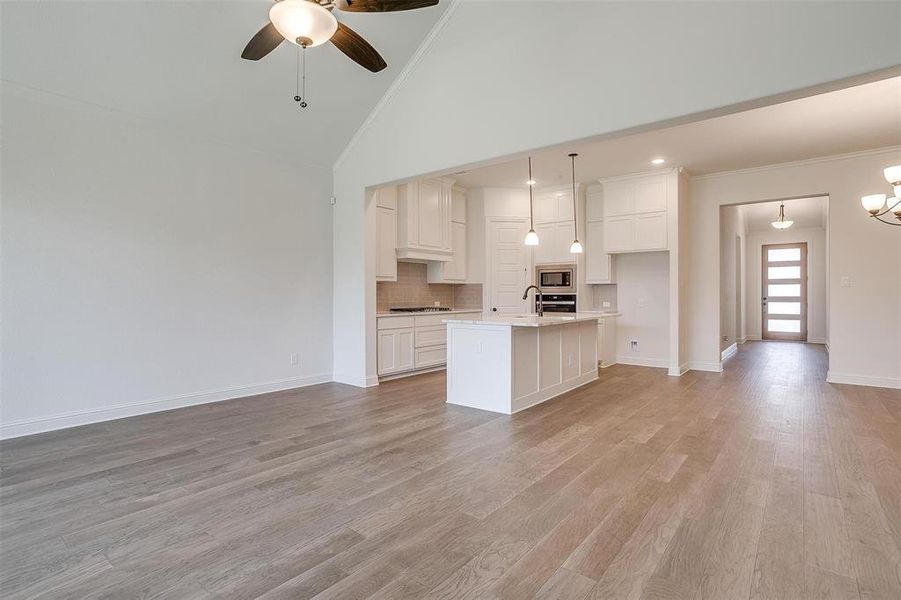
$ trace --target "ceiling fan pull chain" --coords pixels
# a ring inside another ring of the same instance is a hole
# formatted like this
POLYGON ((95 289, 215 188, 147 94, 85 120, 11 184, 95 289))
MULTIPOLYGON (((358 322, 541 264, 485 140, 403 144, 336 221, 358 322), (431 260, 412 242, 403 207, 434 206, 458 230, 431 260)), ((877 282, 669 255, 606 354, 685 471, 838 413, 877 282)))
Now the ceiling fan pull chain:
POLYGON ((305 87, 306 73, 306 63, 305 59, 306 53, 306 44, 300 47, 301 54, 302 74, 301 82, 302 80, 301 95, 302 99, 300 105, 302 109, 307 107, 305 87))
POLYGON ((295 91, 294 100, 299 103, 302 99, 300 93, 300 54, 301 50, 299 46, 298 46, 296 58, 296 70, 295 91))

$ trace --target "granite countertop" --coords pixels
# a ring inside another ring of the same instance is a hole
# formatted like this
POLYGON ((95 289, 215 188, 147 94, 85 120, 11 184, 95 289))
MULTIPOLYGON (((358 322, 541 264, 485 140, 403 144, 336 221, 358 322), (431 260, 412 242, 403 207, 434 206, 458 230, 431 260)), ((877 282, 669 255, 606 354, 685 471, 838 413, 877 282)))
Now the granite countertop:
POLYGON ((533 315, 503 315, 491 316, 480 319, 444 319, 444 323, 503 326, 520 327, 539 327, 564 325, 570 323, 589 321, 595 321, 599 318, 598 314, 581 313, 569 314, 556 313, 557 315, 540 317, 533 315))

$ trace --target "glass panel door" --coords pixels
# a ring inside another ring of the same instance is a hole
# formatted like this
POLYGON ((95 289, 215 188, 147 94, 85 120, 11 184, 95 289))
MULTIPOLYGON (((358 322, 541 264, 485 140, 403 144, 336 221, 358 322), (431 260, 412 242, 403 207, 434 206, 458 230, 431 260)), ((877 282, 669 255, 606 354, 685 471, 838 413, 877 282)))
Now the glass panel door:
POLYGON ((806 243, 763 245, 762 250, 762 339, 792 340, 807 341, 807 248, 806 243))

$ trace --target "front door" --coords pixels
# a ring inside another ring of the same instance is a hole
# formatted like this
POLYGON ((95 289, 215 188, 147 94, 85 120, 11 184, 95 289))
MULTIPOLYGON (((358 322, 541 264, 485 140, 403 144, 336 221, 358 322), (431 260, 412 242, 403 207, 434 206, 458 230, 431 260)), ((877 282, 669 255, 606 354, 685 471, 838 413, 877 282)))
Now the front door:
POLYGON ((794 243, 792 244, 775 244, 762 246, 762 338, 773 340, 788 340, 807 341, 807 243, 794 243))

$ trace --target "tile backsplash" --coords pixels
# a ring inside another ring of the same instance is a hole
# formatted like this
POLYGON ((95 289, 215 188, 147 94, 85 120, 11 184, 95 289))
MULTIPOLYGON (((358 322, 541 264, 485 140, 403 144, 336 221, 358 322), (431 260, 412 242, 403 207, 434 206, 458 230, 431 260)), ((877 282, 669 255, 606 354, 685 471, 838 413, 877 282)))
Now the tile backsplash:
POLYGON ((588 304, 580 303, 585 310, 615 310, 617 307, 617 288, 615 284, 594 284, 586 286, 589 290, 588 299, 588 304), (610 302, 611 306, 607 308, 602 307, 605 301, 610 302))
POLYGON ((428 284, 427 279, 427 265, 419 263, 397 262, 397 282, 377 282, 377 312, 385 312, 391 308, 425 306, 433 306, 437 301, 441 307, 481 309, 482 297, 482 284, 428 284))

